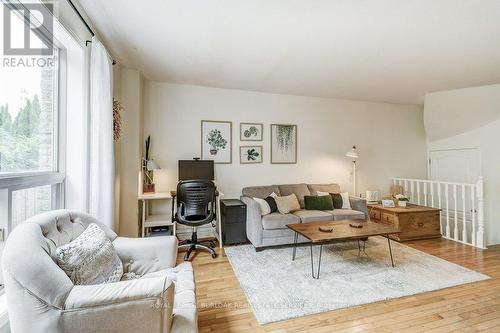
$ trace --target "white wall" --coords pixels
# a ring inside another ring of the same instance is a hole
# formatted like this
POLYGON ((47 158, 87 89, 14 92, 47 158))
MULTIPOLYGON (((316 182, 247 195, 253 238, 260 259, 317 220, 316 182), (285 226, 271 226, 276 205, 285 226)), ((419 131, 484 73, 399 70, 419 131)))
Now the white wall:
POLYGON ((500 118, 500 84, 492 85, 460 89, 426 94, 425 99, 424 123, 427 137, 431 141, 446 138, 466 132, 485 125, 499 118, 500 118))
POLYGON ((380 190, 387 193, 389 189, 389 177, 398 176, 424 178, 426 174, 426 144, 421 107, 412 106, 264 93, 145 81, 144 90, 144 136, 152 135, 152 156, 162 168, 156 175, 157 191, 174 189, 177 182, 177 160, 200 156, 200 120, 227 120, 233 122, 233 163, 229 165, 216 164, 216 178, 219 188, 229 197, 239 197, 242 187, 256 185, 307 182, 311 183, 338 182, 345 191, 352 191, 351 162, 344 155, 353 144, 357 145, 361 156, 358 162, 358 192, 363 194, 366 189, 380 190), (298 124, 298 163, 294 165, 270 165, 270 145, 269 128, 271 123, 298 124), (239 141, 239 122, 264 122, 264 164, 239 165, 239 146, 253 143, 239 141))
POLYGON ((119 87, 119 92, 120 100, 124 109, 122 115, 122 133, 119 145, 120 152, 119 173, 120 180, 119 227, 118 233, 122 236, 136 237, 138 234, 138 203, 137 199, 138 189, 138 174, 140 170, 140 166, 142 153, 141 149, 143 120, 142 115, 142 90, 143 80, 139 71, 132 69, 122 68, 114 77, 120 80, 119 87))
POLYGON ((426 130, 432 131, 440 127, 451 127, 458 123, 462 123, 464 119, 477 118, 482 120, 489 119, 489 122, 485 125, 477 127, 477 122, 469 122, 467 127, 462 133, 435 140, 429 139, 428 150, 436 150, 473 148, 479 149, 481 157, 481 170, 485 183, 485 211, 487 243, 489 245, 500 243, 500 217, 498 211, 498 198, 500 198, 500 104, 500 85, 478 87, 428 94, 425 98, 425 124, 426 130))

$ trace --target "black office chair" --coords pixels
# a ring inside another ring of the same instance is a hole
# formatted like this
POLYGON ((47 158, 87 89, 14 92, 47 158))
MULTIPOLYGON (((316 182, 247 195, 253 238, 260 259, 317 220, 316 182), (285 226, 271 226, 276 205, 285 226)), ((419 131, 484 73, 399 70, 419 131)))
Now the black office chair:
POLYGON ((188 226, 193 227, 193 231, 191 240, 182 241, 178 248, 189 248, 183 259, 187 262, 192 251, 196 249, 202 249, 207 250, 215 259, 216 255, 213 241, 208 241, 210 246, 202 244, 198 241, 197 234, 197 227, 205 224, 212 223, 216 218, 216 186, 211 180, 189 180, 179 182, 177 186, 176 199, 176 211, 172 221, 188 226))

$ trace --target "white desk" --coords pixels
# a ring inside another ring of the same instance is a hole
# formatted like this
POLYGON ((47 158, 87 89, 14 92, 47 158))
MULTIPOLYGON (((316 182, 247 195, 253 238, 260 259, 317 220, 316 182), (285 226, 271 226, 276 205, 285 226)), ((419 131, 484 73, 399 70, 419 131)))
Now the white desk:
POLYGON ((176 224, 172 222, 171 214, 148 214, 148 206, 147 202, 150 200, 173 200, 172 195, 168 192, 158 192, 154 193, 144 193, 138 195, 138 199, 142 201, 142 217, 141 236, 145 238, 146 228, 162 226, 168 226, 173 228, 173 235, 176 236, 176 224))
MULTIPOLYGON (((138 195, 138 199, 142 201, 142 222, 141 233, 142 237, 145 237, 145 232, 146 228, 161 226, 169 226, 173 227, 173 235, 176 236, 176 223, 172 221, 171 214, 155 214, 149 215, 147 201, 150 200, 174 200, 174 199, 171 193, 176 191, 166 192, 144 193, 138 195)), ((218 193, 216 205, 217 205, 217 213, 216 220, 217 226, 214 231, 214 233, 218 241, 221 251, 223 247, 221 228, 220 205, 220 201, 224 194, 219 191, 218 193)))

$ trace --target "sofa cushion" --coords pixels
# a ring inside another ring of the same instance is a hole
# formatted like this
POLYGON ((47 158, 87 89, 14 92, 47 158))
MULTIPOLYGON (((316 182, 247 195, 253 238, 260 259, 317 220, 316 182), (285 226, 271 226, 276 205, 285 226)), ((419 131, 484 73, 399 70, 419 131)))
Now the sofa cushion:
POLYGON ((365 213, 363 212, 358 211, 350 209, 335 209, 332 211, 326 211, 329 213, 333 215, 333 219, 336 220, 360 219, 365 220, 365 213))
POLYGON ((273 196, 269 196, 264 199, 266 201, 270 208, 270 212, 273 213, 273 212, 277 212, 278 210, 275 198, 271 197, 273 196))
POLYGON ((331 195, 333 202, 334 209, 342 209, 343 205, 343 199, 341 194, 339 193, 332 193, 329 195, 331 195))
POLYGON ((89 285, 116 282, 120 280, 123 274, 123 265, 113 245, 102 229, 96 223, 91 223, 79 236, 72 241, 56 249, 56 259, 58 264, 75 285, 89 285))
POLYGON ((306 196, 304 197, 305 201, 305 209, 308 210, 332 210, 334 209, 332 197, 328 194, 325 196, 306 196))
POLYGON ((301 209, 299 202, 296 195, 292 193, 293 194, 291 194, 287 196, 274 196, 275 201, 277 206, 278 212, 282 214, 287 214, 301 209))
POLYGON ((332 221, 333 219, 333 215, 325 211, 315 210, 300 210, 293 213, 293 214, 297 216, 301 219, 302 223, 321 221, 332 221))
POLYGON ((254 197, 264 199, 274 192, 278 195, 281 195, 279 189, 277 185, 271 185, 267 186, 260 186, 246 187, 242 189, 242 195, 245 196, 253 198, 254 197))
POLYGON ((299 217, 293 214, 288 214, 272 213, 262 217, 262 224, 264 229, 269 230, 286 228, 286 224, 300 223, 301 221, 299 217))
POLYGON ((296 195, 299 202, 301 208, 304 208, 305 204, 304 203, 304 196, 308 195, 312 195, 311 194, 308 188, 307 184, 289 184, 287 185, 278 185, 281 197, 282 196, 287 196, 291 194, 295 194, 296 195))
POLYGON ((254 199, 259 205, 261 211, 261 215, 264 216, 269 214, 272 212, 270 206, 266 200, 257 197, 253 197, 253 201, 254 199))
POLYGON ((309 184, 307 185, 309 190, 313 195, 317 195, 317 191, 325 192, 330 193, 339 193, 340 191, 340 187, 338 184, 332 183, 330 184, 309 184))

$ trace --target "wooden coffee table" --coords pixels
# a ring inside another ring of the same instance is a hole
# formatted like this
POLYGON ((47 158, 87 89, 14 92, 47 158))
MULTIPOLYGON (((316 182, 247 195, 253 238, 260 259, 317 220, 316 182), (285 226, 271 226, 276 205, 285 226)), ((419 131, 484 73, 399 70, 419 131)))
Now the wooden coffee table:
MULTIPOLYGON (((396 227, 368 221, 352 220, 344 220, 342 221, 323 221, 304 223, 288 224, 287 227, 295 232, 293 250, 292 260, 295 260, 298 236, 299 234, 310 241, 311 271, 314 279, 319 279, 321 263, 322 248, 324 244, 331 243, 337 241, 358 240, 358 251, 360 251, 360 241, 372 236, 382 236, 387 238, 392 267, 394 267, 394 263, 389 235, 396 234, 401 231, 396 227), (320 248, 317 273, 314 272, 313 246, 318 244, 320 248), (333 232, 323 232, 319 230, 320 225, 322 227, 333 227, 333 232), (363 228, 353 228, 349 224, 362 224, 363 228)), ((363 244, 363 253, 365 250, 365 244, 363 244)))

